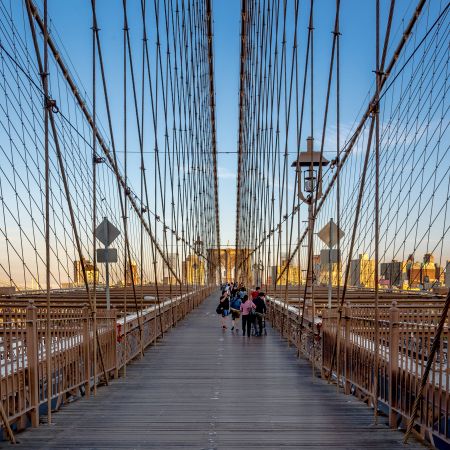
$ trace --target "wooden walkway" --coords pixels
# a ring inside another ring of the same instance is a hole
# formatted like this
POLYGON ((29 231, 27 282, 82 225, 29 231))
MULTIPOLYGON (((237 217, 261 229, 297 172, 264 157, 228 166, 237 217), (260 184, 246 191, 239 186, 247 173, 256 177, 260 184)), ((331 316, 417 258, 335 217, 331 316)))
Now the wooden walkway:
MULTIPOLYGON (((408 446, 402 445, 403 433, 390 430, 384 425, 374 426, 372 412, 367 406, 353 397, 337 393, 335 387, 318 380, 312 381, 310 364, 296 358, 294 351, 288 349, 277 333, 269 329, 266 337, 249 339, 229 330, 222 332, 215 310, 218 295, 208 299, 183 322, 154 347, 148 349, 144 358, 129 366, 126 379, 121 379, 104 388, 99 389, 97 397, 72 403, 53 416, 54 425, 28 430, 18 435, 18 449, 230 449, 384 449, 424 449, 412 438, 408 446)), ((10 444, 3 443, 2 448, 11 448, 10 444)))

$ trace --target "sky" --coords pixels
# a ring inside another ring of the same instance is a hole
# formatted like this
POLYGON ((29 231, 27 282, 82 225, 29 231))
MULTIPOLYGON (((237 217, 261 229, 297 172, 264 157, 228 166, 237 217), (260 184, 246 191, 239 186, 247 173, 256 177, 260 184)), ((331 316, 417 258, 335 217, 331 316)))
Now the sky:
MULTIPOLYGON (((217 143, 219 152, 237 152, 238 132, 239 66, 240 36, 240 1, 236 0, 226 1, 215 0, 214 5, 214 27, 215 61, 216 101, 217 119, 217 143)), ((222 244, 234 244, 235 238, 235 227, 237 157, 236 153, 229 154, 219 153, 218 158, 220 207, 221 219, 221 238, 222 244)))

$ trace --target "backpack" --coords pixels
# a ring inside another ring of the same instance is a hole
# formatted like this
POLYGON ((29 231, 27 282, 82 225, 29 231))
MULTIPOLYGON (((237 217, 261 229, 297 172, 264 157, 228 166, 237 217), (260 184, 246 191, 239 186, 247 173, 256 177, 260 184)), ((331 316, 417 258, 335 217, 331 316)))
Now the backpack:
POLYGON ((216 313, 220 315, 223 313, 223 306, 220 302, 216 309, 216 313))
POLYGON ((235 310, 240 310, 241 303, 242 303, 240 299, 235 297, 231 303, 231 308, 235 310))

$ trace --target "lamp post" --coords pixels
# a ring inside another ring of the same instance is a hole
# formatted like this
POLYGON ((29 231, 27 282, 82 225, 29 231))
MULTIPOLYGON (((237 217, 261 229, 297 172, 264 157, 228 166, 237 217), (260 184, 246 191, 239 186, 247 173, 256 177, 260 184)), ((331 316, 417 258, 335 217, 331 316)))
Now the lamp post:
POLYGON ((263 264, 261 260, 259 260, 257 264, 256 262, 252 267, 254 271, 255 273, 256 271, 256 281, 255 285, 257 286, 261 286, 262 282, 262 272, 264 268, 263 264))
POLYGON ((193 267, 196 274, 196 283, 200 285, 200 281, 199 279, 200 277, 198 271, 200 268, 200 261, 199 259, 201 255, 202 257, 203 251, 203 241, 201 240, 199 235, 197 235, 197 238, 195 242, 194 240, 194 251, 197 256, 199 263, 194 263, 193 267))
POLYGON ((307 137, 307 150, 299 153, 299 158, 291 164, 296 168, 298 185, 298 197, 304 202, 308 204, 308 258, 306 284, 306 296, 312 297, 313 275, 313 249, 314 217, 314 203, 322 197, 322 167, 327 166, 330 162, 322 156, 320 152, 314 151, 313 137, 307 137))
POLYGON ((194 265, 193 263, 192 268, 194 272, 194 285, 197 285, 198 283, 198 271, 197 273, 198 266, 196 262, 194 262, 194 265))

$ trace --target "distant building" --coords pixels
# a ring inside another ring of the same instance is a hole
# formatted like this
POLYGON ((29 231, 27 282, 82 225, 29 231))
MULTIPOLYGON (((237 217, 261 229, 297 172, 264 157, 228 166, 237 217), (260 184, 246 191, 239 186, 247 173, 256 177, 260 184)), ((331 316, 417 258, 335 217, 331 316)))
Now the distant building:
POLYGON ((318 284, 321 271, 321 258, 320 254, 318 255, 313 255, 313 284, 318 284))
POLYGON ((441 270, 439 265, 434 263, 434 256, 431 254, 425 254, 422 262, 412 262, 410 255, 409 262, 409 271, 408 276, 409 284, 409 288, 430 289, 434 285, 439 284, 441 279, 441 270))
POLYGON ((207 250, 208 260, 208 280, 212 283, 219 283, 219 269, 221 281, 241 281, 251 285, 253 282, 253 260, 251 254, 251 249, 243 248, 236 249, 227 247, 220 247, 220 256, 217 248, 211 248, 207 250), (237 276, 235 271, 237 267, 237 276))
MULTIPOLYGON (((174 253, 170 253, 167 255, 167 259, 174 272, 178 274, 179 272, 179 266, 178 261, 179 259, 178 254, 174 253)), ((168 284, 173 285, 179 284, 175 276, 167 269, 164 276, 163 277, 163 284, 168 285, 168 284)))
POLYGON ((369 258, 368 254, 360 254, 358 259, 350 261, 350 285, 357 287, 374 288, 375 286, 374 276, 375 272, 375 260, 369 258))
POLYGON ((287 269, 288 260, 286 259, 281 262, 281 265, 276 266, 272 266, 272 273, 270 278, 274 282, 280 277, 276 285, 284 285, 297 286, 302 283, 302 276, 301 271, 299 267, 291 263, 287 269))
MULTIPOLYGON (((92 262, 84 258, 81 260, 83 260, 88 284, 94 284, 94 275, 96 283, 98 283, 99 277, 99 273, 98 269, 94 268, 94 266, 92 262)), ((84 279, 83 275, 82 264, 80 260, 75 260, 73 264, 74 271, 73 274, 73 285, 78 286, 84 285, 84 279)))
POLYGON ((184 283, 188 284, 205 285, 205 264, 202 258, 196 255, 188 255, 183 264, 183 275, 182 275, 184 283))
POLYGON ((268 277, 268 285, 275 285, 275 283, 278 277, 278 266, 272 266, 271 265, 270 270, 268 277), (270 284, 269 282, 270 280, 270 284))
POLYGON ((0 286, 0 295, 12 295, 16 292, 16 288, 13 286, 0 286))
POLYGON ((384 262, 380 264, 380 276, 383 280, 387 281, 386 285, 391 287, 395 286, 401 288, 403 285, 403 283, 406 279, 406 262, 394 260, 390 262, 384 262))
POLYGON ((140 283, 140 279, 139 274, 137 263, 134 261, 130 261, 132 262, 127 264, 126 275, 126 285, 128 286, 137 285, 140 283))
POLYGON ((450 260, 447 260, 446 263, 446 265, 444 279, 444 283, 447 288, 449 288, 450 286, 450 260))
POLYGON ((320 259, 320 269, 318 277, 318 282, 320 285, 324 285, 328 286, 329 282, 330 274, 330 267, 331 269, 331 282, 332 286, 337 286, 338 284, 342 285, 342 265, 339 271, 338 264, 338 253, 337 249, 331 249, 331 253, 329 249, 325 249, 321 250, 320 259))

